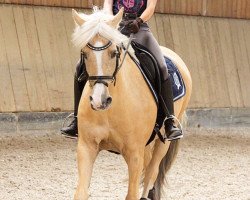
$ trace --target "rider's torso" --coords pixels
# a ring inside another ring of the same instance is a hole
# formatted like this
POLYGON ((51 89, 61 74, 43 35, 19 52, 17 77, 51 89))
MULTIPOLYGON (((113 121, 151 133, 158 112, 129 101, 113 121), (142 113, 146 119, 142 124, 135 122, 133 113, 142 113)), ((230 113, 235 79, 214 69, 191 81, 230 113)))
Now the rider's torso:
POLYGON ((138 15, 136 16, 140 16, 146 8, 147 6, 147 0, 114 0, 113 5, 113 13, 114 15, 118 13, 119 10, 123 7, 124 7, 124 12, 129 13, 133 13, 138 15))

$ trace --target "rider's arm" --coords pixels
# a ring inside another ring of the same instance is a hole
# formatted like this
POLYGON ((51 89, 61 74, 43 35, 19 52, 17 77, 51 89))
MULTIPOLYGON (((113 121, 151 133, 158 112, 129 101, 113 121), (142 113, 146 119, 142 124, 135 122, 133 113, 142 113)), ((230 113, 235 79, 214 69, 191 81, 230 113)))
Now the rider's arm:
MULTIPOLYGON (((140 17, 143 21, 144 22, 148 21, 153 15, 154 13, 157 1, 158 0, 148 0, 147 7, 143 13, 142 13, 140 17)), ((111 1, 109 0, 104 0, 107 1, 111 1)))
POLYGON ((113 10, 112 12, 113 6, 113 0, 105 0, 104 2, 103 9, 107 11, 109 14, 113 15, 113 10))

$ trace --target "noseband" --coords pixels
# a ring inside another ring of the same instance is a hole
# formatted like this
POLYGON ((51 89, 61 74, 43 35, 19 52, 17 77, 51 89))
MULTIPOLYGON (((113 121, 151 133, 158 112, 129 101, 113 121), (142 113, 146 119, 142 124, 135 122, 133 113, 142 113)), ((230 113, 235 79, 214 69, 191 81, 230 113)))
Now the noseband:
MULTIPOLYGON (((112 83, 113 81, 115 86, 116 79, 116 75, 118 71, 121 66, 119 66, 120 51, 119 50, 118 46, 116 46, 117 50, 116 55, 116 65, 115 70, 111 76, 89 76, 87 80, 94 81, 94 82, 93 86, 98 83, 102 83, 103 84, 107 87, 108 87, 108 83, 104 80, 111 80, 112 83)), ((110 40, 107 44, 101 47, 96 47, 92 45, 89 43, 88 42, 87 47, 94 51, 102 51, 108 48, 112 45, 112 43, 110 40)))

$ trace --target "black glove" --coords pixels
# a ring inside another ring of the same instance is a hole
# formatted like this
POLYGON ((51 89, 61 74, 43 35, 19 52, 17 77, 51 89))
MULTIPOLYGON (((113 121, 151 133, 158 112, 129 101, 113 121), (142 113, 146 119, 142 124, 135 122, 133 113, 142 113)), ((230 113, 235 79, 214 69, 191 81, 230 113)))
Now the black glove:
POLYGON ((137 33, 139 31, 140 27, 143 22, 143 20, 139 17, 134 20, 122 20, 119 24, 119 29, 117 30, 121 31, 121 33, 127 36, 128 36, 132 33, 137 33))
POLYGON ((119 26, 118 30, 123 34, 129 37, 131 33, 127 26, 128 24, 128 22, 129 24, 131 20, 127 20, 123 19, 119 24, 119 26))
POLYGON ((144 21, 140 18, 138 17, 134 20, 132 20, 128 21, 128 22, 125 26, 125 28, 129 30, 131 34, 132 33, 137 33, 139 31, 140 27, 143 22, 144 21))

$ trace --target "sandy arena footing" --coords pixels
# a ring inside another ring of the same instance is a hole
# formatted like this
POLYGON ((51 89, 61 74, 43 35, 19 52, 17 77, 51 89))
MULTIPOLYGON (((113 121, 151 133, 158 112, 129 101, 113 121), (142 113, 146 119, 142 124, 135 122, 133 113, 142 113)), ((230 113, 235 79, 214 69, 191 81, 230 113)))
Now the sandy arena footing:
MULTIPOLYGON (((250 128, 212 129, 206 129, 188 128, 185 137, 182 141, 181 148, 176 161, 167 178, 168 184, 166 187, 166 193, 162 199, 175 200, 250 200, 250 153, 250 128)), ((66 200, 73 199, 73 195, 75 190, 77 181, 76 148, 76 140, 68 139, 61 136, 59 132, 51 131, 23 131, 18 133, 16 132, 0 133, 0 199, 7 200, 33 200, 37 199, 48 200, 66 200)), ((120 200, 125 199, 127 188, 127 167, 122 157, 103 151, 99 156, 95 164, 93 176, 90 190, 91 200, 120 200)))

